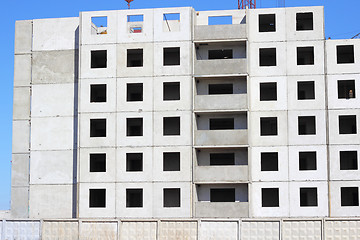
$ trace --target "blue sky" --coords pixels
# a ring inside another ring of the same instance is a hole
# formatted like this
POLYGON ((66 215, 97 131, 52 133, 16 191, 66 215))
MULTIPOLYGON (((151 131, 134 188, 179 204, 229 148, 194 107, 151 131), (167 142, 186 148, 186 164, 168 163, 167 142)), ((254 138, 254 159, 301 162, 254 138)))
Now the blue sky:
MULTIPOLYGON (((2 22, 2 36, 0 39, 0 49, 1 55, 0 60, 1 78, 2 86, 0 89, 0 106, 1 110, 0 125, 0 209, 10 209, 11 162, 12 128, 12 106, 13 84, 13 69, 14 29, 16 20, 22 20, 44 18, 75 17, 82 11, 113 10, 127 9, 126 1, 122 0, 109 0, 105 1, 83 0, 68 0, 56 1, 34 0, 13 0, 11 1, 3 1, 2 6, 2 13, 0 16, 0 22, 2 22)), ((343 1, 329 0, 286 0, 286 7, 303 6, 316 6, 320 5, 325 6, 325 23, 326 37, 330 37, 334 39, 342 39, 350 38, 360 32, 360 23, 359 18, 360 0, 347 0, 343 1)), ((192 6, 197 10, 212 10, 233 9, 237 9, 237 0, 231 0, 134 0, 131 6, 138 9, 143 8, 175 7, 192 6)), ((277 7, 279 0, 257 0, 258 7, 277 7)))

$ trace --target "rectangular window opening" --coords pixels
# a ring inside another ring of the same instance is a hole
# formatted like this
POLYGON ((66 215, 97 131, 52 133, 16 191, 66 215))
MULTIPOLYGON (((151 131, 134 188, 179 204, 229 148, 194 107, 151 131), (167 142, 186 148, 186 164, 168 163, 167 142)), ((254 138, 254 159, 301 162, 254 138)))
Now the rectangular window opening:
POLYGON ((95 35, 102 34, 107 34, 107 17, 105 16, 99 17, 91 17, 91 34, 95 35))
POLYGON ((95 103, 106 102, 107 98, 106 94, 107 94, 106 88, 106 84, 91 84, 90 87, 90 101, 91 103, 95 103))
POLYGON ((90 119, 90 137, 106 137, 106 119, 90 119))
POLYGON ((126 189, 126 207, 129 208, 142 208, 143 206, 143 189, 126 189))
POLYGON ((298 119, 298 135, 315 135, 316 133, 316 121, 315 116, 299 116, 298 119))
POLYGON ((180 135, 180 117, 164 117, 163 120, 163 135, 166 136, 176 135, 180 135))
POLYGON ((127 118, 127 136, 143 136, 143 118, 127 118))
POLYGON ((90 172, 106 172, 106 153, 92 153, 89 155, 90 159, 90 172))
POLYGON ((278 153, 276 152, 262 152, 261 155, 261 171, 278 171, 278 153))
POLYGON ((208 87, 208 93, 209 95, 226 94, 233 94, 233 84, 231 83, 227 84, 209 84, 208 87))
POLYGON ((275 14, 259 14, 259 32, 275 32, 276 30, 275 14))
POLYGON ((355 80, 339 80, 337 81, 338 85, 338 99, 348 99, 355 98, 355 80))
POLYGON ((180 171, 180 152, 164 152, 163 155, 163 171, 180 171))
POLYGON ((164 188, 163 191, 163 207, 167 208, 180 207, 181 205, 181 197, 180 188, 164 188))
POLYGON ((163 100, 166 101, 171 101, 180 100, 180 82, 164 82, 163 85, 163 100))
POLYGON ((127 49, 127 67, 143 67, 143 49, 127 49))
POLYGON ((209 16, 208 19, 208 25, 231 25, 233 21, 233 17, 231 16, 209 16))
POLYGON ((299 169, 300 171, 317 170, 316 153, 317 152, 299 152, 299 169))
POLYGON ((277 83, 275 82, 271 82, 273 83, 260 83, 260 101, 276 101, 277 99, 277 83))
POLYGON ((263 136, 274 136, 278 134, 277 131, 277 117, 261 117, 260 120, 260 135, 263 136))
POLYGON ((340 64, 348 64, 355 63, 354 56, 354 46, 352 45, 343 45, 341 46, 337 46, 337 63, 340 64))
POLYGON ((127 86, 127 102, 132 102, 143 101, 143 83, 128 83, 127 86))
POLYGON ((164 48, 163 51, 163 65, 166 66, 171 66, 180 65, 180 47, 174 47, 170 48, 164 48))
POLYGON ((235 188, 213 188, 215 189, 210 189, 210 202, 235 202, 235 188))
POLYGON ((210 153, 210 166, 222 166, 235 165, 235 153, 210 153))
POLYGON ((314 65, 314 47, 297 47, 297 65, 314 65))
POLYGON ((357 151, 340 151, 340 170, 358 170, 358 164, 357 155, 357 151))
POLYGON ((209 119, 209 126, 210 130, 229 130, 234 129, 234 118, 215 118, 213 119, 209 119))
POLYGON ((357 134, 356 117, 356 115, 348 115, 344 116, 339 116, 339 134, 357 134))
POLYGON ((308 12, 306 13, 297 13, 296 16, 296 30, 298 31, 302 31, 313 30, 313 14, 312 12, 308 12))
POLYGON ((359 198, 358 187, 341 187, 341 206, 359 206, 359 198))
POLYGON ((233 50, 231 49, 220 49, 218 50, 208 50, 208 59, 232 59, 233 57, 233 50))
POLYGON ((163 31, 166 32, 179 32, 180 30, 180 13, 166 13, 164 14, 163 15, 163 31))
POLYGON ((107 50, 92 50, 91 53, 91 67, 92 69, 99 68, 107 68, 107 50))
POLYGON ((300 207, 314 207, 318 206, 317 189, 318 188, 300 188, 300 207))
POLYGON ((126 171, 129 172, 139 172, 143 171, 143 153, 126 153, 126 171))
POLYGON ((144 16, 142 15, 128 15, 127 17, 127 21, 130 22, 143 22, 144 20, 144 16))
POLYGON ((300 81, 298 82, 297 83, 298 96, 298 100, 311 100, 315 99, 315 92, 314 81, 300 81))
POLYGON ((260 51, 259 52, 260 64, 261 67, 276 66, 276 48, 262 48, 258 50, 260 51))
POLYGON ((89 208, 105 208, 106 206, 106 189, 89 189, 89 208))
POLYGON ((277 188, 262 188, 262 207, 279 207, 279 189, 277 188))

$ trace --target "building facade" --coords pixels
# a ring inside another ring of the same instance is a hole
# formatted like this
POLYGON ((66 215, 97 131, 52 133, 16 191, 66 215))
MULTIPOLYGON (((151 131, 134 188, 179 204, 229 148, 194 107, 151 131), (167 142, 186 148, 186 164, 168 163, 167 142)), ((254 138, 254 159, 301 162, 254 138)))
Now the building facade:
POLYGON ((358 130, 360 115, 360 40, 325 40, 323 7, 257 9, 197 12, 191 7, 180 8, 148 9, 90 12, 81 12, 80 17, 21 21, 16 22, 14 92, 12 183, 11 213, 13 218, 48 219, 112 219, 116 219, 295 218, 360 217, 359 194, 360 181, 359 168, 360 139, 358 130))

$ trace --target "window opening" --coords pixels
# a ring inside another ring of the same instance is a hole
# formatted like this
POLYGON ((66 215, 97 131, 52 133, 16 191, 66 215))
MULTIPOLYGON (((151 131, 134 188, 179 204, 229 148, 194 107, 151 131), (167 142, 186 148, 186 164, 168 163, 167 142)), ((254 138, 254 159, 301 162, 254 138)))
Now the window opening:
POLYGON ((260 101, 276 101, 277 99, 277 83, 275 82, 271 82, 273 83, 260 83, 260 101))
POLYGON ((260 66, 276 66, 276 48, 261 48, 260 50, 259 48, 260 62, 260 66))
POLYGON ((163 51, 163 65, 165 66, 169 66, 180 65, 180 47, 174 47, 170 48, 164 48, 163 51))
POLYGON ((127 49, 127 67, 143 67, 143 49, 127 49))
POLYGON ((298 83, 297 81, 298 95, 298 100, 310 100, 315 99, 315 92, 314 81, 299 81, 298 83))
POLYGON ((272 136, 277 135, 277 118, 275 117, 264 117, 260 118, 260 132, 261 136, 272 136))
POLYGON ((352 45, 340 45, 342 46, 337 46, 337 63, 340 64, 346 64, 353 63, 355 62, 354 57, 354 46, 352 45))
POLYGON ((209 95, 224 94, 233 94, 233 84, 209 84, 208 87, 208 93, 209 95))
POLYGON ((180 100, 180 82, 164 82, 163 85, 163 100, 166 101, 180 100))
POLYGON ((210 189, 210 202, 235 202, 235 188, 213 188, 215 189, 210 189))
POLYGON ((358 170, 358 164, 357 155, 357 151, 340 151, 340 170, 358 170))
POLYGON ((181 205, 181 197, 180 188, 164 188, 163 191, 163 206, 166 208, 176 207, 180 207, 181 205))
POLYGON ((91 84, 90 87, 90 102, 93 103, 106 102, 106 84, 91 84))
POLYGON ((339 116, 339 134, 356 134, 357 132, 356 119, 356 115, 347 115, 345 116, 339 116))
POLYGON ((143 83, 128 83, 127 86, 127 100, 128 102, 143 101, 143 83))
POLYGON ((314 65, 314 47, 297 47, 297 65, 314 65))
POLYGON ((210 153, 210 166, 220 166, 235 165, 235 153, 210 153))
POLYGON ((143 206, 143 189, 126 189, 126 207, 129 208, 142 208, 143 206))
POLYGON ((106 172, 106 154, 104 153, 91 153, 90 156, 90 172, 106 172))
POLYGON ((232 16, 209 16, 208 19, 208 25, 230 25, 232 24, 233 18, 232 16))
POLYGON ((101 17, 92 17, 91 20, 91 33, 94 35, 98 35, 107 34, 107 17, 105 16, 101 17))
POLYGON ((277 188, 262 188, 262 207, 279 207, 279 189, 277 188))
POLYGON ((209 125, 210 130, 229 130, 234 129, 234 118, 217 118, 213 119, 209 119, 210 127, 209 125))
POLYGON ((307 12, 309 13, 297 13, 296 16, 296 30, 299 31, 313 30, 313 13, 311 12, 307 12))
POLYGON ((355 80, 338 80, 338 99, 347 99, 354 98, 356 97, 355 92, 355 80))
POLYGON ((180 117, 164 117, 163 120, 163 135, 166 136, 176 135, 180 135, 180 117))
POLYGON ((275 32, 276 30, 275 18, 275 14, 260 14, 259 17, 259 32, 275 32))
POLYGON ((143 119, 141 118, 127 118, 127 136, 143 136, 143 119))
POLYGON ((316 153, 317 152, 299 152, 299 169, 300 171, 317 170, 316 153))
POLYGON ((315 135, 316 133, 316 121, 315 116, 299 116, 298 119, 298 135, 315 135))
POLYGON ((341 206, 359 206, 359 198, 358 187, 341 187, 341 206))
POLYGON ((163 171, 180 171, 180 152, 164 152, 163 155, 163 171))
POLYGON ((107 68, 107 50, 92 50, 91 53, 91 68, 107 68))
POLYGON ((261 155, 261 171, 278 171, 278 153, 276 152, 262 152, 261 155))
POLYGON ((143 171, 143 153, 126 153, 126 171, 129 172, 139 172, 143 171))
POLYGON ((300 188, 300 207, 314 207, 318 206, 317 192, 317 188, 300 188))
POLYGON ((231 49, 221 49, 219 50, 208 50, 208 58, 209 60, 214 59, 232 59, 233 57, 233 50, 231 49))
POLYGON ((106 189, 89 189, 89 208, 105 208, 106 206, 106 189))
POLYGON ((106 119, 90 119, 90 137, 106 137, 106 119))

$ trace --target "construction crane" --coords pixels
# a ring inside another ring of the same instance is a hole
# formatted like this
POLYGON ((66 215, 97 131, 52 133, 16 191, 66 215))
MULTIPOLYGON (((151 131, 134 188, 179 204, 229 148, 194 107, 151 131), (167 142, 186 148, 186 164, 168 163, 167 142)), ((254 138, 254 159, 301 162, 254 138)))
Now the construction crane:
POLYGON ((250 9, 255 9, 256 7, 256 0, 238 0, 238 9, 245 9, 247 7, 250 9))
POLYGON ((359 39, 360 37, 360 33, 357 34, 350 39, 359 39))
POLYGON ((130 3, 135 0, 125 0, 127 3, 128 9, 130 9, 130 3))

